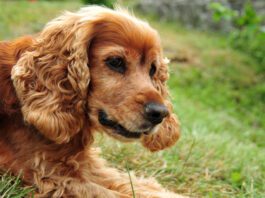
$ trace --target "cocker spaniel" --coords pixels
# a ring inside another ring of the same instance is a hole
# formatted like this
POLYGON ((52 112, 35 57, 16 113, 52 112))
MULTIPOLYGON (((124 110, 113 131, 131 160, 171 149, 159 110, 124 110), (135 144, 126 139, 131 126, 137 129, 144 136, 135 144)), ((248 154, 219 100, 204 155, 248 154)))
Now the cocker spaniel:
POLYGON ((0 169, 9 171, 16 176, 21 172, 25 185, 32 185, 36 187, 35 197, 47 197, 114 198, 118 197, 125 198, 134 197, 148 198, 165 198, 181 196, 163 189, 155 180, 134 177, 130 180, 128 174, 106 166, 106 162, 98 157, 97 149, 92 147, 93 137, 96 131, 104 132, 115 139, 127 142, 137 140, 145 147, 152 151, 159 151, 172 145, 179 139, 179 124, 173 113, 165 83, 168 78, 167 61, 163 57, 158 33, 145 22, 141 21, 122 9, 113 10, 97 6, 89 6, 75 13, 68 12, 49 22, 41 32, 34 36, 23 37, 13 41, 0 43, 0 169), (132 191, 131 182, 135 191, 132 191))

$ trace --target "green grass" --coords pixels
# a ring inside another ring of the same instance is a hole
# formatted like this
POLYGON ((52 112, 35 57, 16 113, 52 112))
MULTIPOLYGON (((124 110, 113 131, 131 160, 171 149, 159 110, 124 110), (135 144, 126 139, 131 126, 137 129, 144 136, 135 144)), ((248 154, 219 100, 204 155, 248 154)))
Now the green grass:
POLYGON ((12 177, 7 173, 4 174, 3 173, 0 179, 0 192, 1 198, 19 198, 27 196, 25 195, 29 195, 33 192, 33 188, 31 187, 22 187, 19 177, 17 178, 12 177))
MULTIPOLYGON (((170 66, 171 79, 169 85, 175 110, 179 117, 182 125, 182 136, 178 144, 167 150, 156 153, 145 151, 139 143, 127 144, 120 143, 105 136, 98 136, 96 144, 102 148, 102 155, 114 166, 125 171, 133 171, 138 175, 151 176, 155 177, 166 187, 176 192, 197 197, 240 197, 260 198, 265 197, 265 103, 265 86, 264 74, 257 73, 258 63, 245 54, 229 48, 225 37, 211 33, 188 30, 176 24, 160 22, 153 18, 142 15, 142 17, 147 18, 156 29, 160 32, 166 56, 172 59, 170 66)), ((41 30, 43 24, 58 15, 65 9, 76 10, 81 4, 68 2, 62 3, 53 3, 41 2, 35 3, 13 2, 0 2, 0 39, 7 39, 41 30)))
POLYGON ((55 17, 60 15, 64 10, 76 10, 80 7, 80 3, 77 1, 59 2, 61 1, 53 2, 46 1, 34 2, 30 2, 23 0, 14 1, 0 0, 0 39, 9 39, 24 35, 35 33, 41 30, 44 24, 55 17))

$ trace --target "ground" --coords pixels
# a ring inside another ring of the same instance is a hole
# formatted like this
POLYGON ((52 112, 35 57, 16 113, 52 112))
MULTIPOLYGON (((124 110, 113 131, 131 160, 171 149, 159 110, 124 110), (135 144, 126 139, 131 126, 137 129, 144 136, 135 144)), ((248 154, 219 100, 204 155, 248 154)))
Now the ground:
MULTIPOLYGON (((170 65, 170 77, 169 85, 175 111, 181 120, 182 135, 180 140, 173 148, 157 153, 151 153, 143 149, 139 143, 127 144, 120 143, 105 136, 98 135, 96 144, 102 148, 102 154, 112 165, 121 169, 133 171, 138 175, 142 175, 155 177, 166 187, 179 193, 196 197, 265 197, 265 124, 264 83, 263 78, 256 70, 258 63, 246 55, 228 47, 226 36, 186 29, 176 23, 162 22, 153 17, 140 13, 139 16, 150 22, 152 26, 156 28, 161 35, 165 53, 172 61, 170 65)), ((83 5, 77 2, 73 3, 69 2, 53 3, 44 1, 29 3, 22 1, 0 1, 0 40, 11 39, 22 35, 35 33, 41 30, 45 23, 59 14, 64 10, 75 10, 83 5)), ((0 181, 0 194, 11 197, 23 197, 24 190, 18 187, 18 180, 13 184, 8 176, 3 176, 0 181)))

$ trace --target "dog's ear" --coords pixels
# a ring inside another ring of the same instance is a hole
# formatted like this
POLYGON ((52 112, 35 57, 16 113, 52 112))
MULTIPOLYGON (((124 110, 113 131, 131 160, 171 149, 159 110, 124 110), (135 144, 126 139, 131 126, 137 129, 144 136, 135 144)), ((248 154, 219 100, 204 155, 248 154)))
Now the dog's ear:
POLYGON ((168 59, 165 59, 161 60, 162 63, 158 70, 157 74, 154 77, 155 84, 156 88, 160 93, 165 100, 166 101, 166 105, 169 110, 169 114, 164 120, 159 128, 159 131, 153 134, 148 135, 143 137, 142 142, 142 143, 145 147, 151 151, 156 151, 164 149, 173 145, 179 139, 180 133, 180 125, 178 120, 176 116, 173 112, 173 108, 171 103, 169 99, 169 93, 166 84, 166 82, 169 76, 168 71, 168 59))
POLYGON ((24 53, 12 70, 12 76, 13 82, 16 92, 21 104, 21 109, 25 121, 33 126, 41 132, 44 136, 57 143, 66 143, 73 136, 81 130, 84 123, 88 84, 89 84, 89 73, 87 51, 92 35, 87 24, 84 31, 81 26, 76 17, 68 13, 50 22, 37 37, 30 51, 24 53))

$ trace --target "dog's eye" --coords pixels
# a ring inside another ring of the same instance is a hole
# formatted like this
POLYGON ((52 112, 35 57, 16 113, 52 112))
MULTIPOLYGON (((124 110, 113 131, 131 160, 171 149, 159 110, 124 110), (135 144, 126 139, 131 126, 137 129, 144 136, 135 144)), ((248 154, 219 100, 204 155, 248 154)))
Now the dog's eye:
POLYGON ((150 77, 153 77, 156 71, 156 67, 154 63, 152 63, 151 66, 149 73, 150 77))
POLYGON ((105 62, 107 66, 111 69, 115 71, 123 74, 123 72, 124 74, 126 70, 125 63, 124 59, 121 57, 110 57, 106 59, 105 62))

